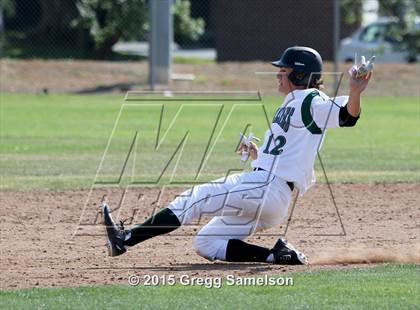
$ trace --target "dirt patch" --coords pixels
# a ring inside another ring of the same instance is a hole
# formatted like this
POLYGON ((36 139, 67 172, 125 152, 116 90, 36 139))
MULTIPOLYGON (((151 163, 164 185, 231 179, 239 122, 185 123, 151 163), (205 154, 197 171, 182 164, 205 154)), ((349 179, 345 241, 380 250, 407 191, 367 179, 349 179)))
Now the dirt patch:
MULTIPOLYGON (((0 92, 59 92, 88 93, 116 91, 124 93, 128 90, 148 90, 148 63, 144 61, 140 62, 116 62, 69 60, 23 60, 1 59, 0 64, 0 92)), ((228 62, 216 64, 173 64, 172 72, 178 74, 192 74, 196 77, 193 81, 174 79, 169 86, 160 86, 164 89, 180 90, 209 91, 213 90, 250 91, 260 90, 264 95, 277 94, 277 83, 275 77, 275 69, 267 62, 228 62), (255 72, 266 72, 259 75, 255 72)), ((375 73, 366 94, 372 96, 419 96, 419 64, 376 64, 375 73)), ((332 62, 325 62, 323 78, 326 86, 326 93, 332 95, 336 92, 333 87, 334 74, 332 62)), ((349 64, 344 64, 339 67, 339 71, 344 73, 343 81, 339 89, 339 94, 344 94, 348 92, 347 72, 350 66, 349 64)))
MULTIPOLYGON (((332 185, 343 227, 340 221, 326 186, 318 185, 298 201, 287 230, 287 237, 295 246, 304 251, 315 265, 292 267, 263 264, 234 264, 209 262, 194 253, 192 246, 192 237, 200 226, 194 225, 183 227, 168 236, 160 236, 130 249, 128 253, 118 258, 108 258, 102 228, 99 224, 97 204, 106 194, 111 206, 117 206, 121 197, 121 189, 94 189, 89 197, 89 191, 39 192, 1 192, 1 278, 2 288, 14 288, 44 286, 68 286, 102 284, 126 284, 129 275, 174 275, 178 277, 183 274, 194 276, 250 275, 277 274, 284 272, 309 270, 321 268, 342 268, 354 263, 362 264, 389 261, 419 262, 420 254, 419 226, 420 183, 360 185, 350 184, 332 185)), ((181 192, 181 188, 167 189, 159 195, 159 189, 135 188, 125 195, 124 203, 113 213, 121 218, 131 217, 135 223, 148 216, 154 207, 160 208, 181 192)), ((283 225, 247 239, 248 241, 270 247, 287 228, 283 225)))

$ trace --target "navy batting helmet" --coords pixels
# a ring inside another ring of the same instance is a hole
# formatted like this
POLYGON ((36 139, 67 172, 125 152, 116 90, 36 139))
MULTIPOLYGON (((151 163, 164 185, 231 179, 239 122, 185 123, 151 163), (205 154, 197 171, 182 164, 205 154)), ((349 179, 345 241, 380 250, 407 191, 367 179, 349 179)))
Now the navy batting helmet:
POLYGON ((294 46, 286 49, 279 60, 271 63, 277 67, 289 67, 294 69, 288 76, 289 80, 294 84, 300 86, 306 86, 311 87, 317 83, 321 79, 322 65, 322 59, 319 53, 314 49, 307 47, 298 46, 294 46))

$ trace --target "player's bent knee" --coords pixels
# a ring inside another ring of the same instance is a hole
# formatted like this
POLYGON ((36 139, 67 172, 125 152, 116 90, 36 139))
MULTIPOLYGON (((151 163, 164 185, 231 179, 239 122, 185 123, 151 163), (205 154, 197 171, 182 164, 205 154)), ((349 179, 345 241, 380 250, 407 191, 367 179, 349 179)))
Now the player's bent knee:
POLYGON ((212 253, 211 246, 209 238, 201 236, 198 236, 194 237, 193 242, 194 249, 198 255, 199 255, 211 261, 212 261, 216 258, 214 258, 214 253, 212 253))
POLYGON ((195 250, 197 254, 213 262, 215 259, 224 259, 224 252, 223 245, 225 240, 217 239, 207 236, 196 236, 193 240, 193 245, 195 250))

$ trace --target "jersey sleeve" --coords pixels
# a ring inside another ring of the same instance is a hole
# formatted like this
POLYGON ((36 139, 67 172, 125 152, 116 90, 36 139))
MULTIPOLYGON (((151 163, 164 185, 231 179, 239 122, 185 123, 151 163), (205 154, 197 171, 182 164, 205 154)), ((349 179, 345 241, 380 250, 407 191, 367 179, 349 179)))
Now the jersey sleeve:
POLYGON ((335 128, 340 126, 340 108, 346 105, 348 101, 348 96, 341 96, 333 98, 325 98, 318 96, 313 99, 311 108, 314 121, 319 128, 335 128))

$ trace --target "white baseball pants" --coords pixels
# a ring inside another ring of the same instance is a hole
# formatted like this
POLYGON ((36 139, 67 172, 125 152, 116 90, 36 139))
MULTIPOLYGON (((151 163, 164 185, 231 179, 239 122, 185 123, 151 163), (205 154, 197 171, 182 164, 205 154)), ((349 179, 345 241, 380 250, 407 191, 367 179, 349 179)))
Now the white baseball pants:
POLYGON ((221 178, 206 184, 199 185, 183 193, 170 203, 169 207, 183 225, 199 221, 202 215, 210 215, 214 216, 210 222, 202 228, 194 239, 194 247, 198 254, 210 260, 225 260, 226 248, 229 239, 244 239, 255 232, 263 230, 280 224, 287 215, 292 195, 292 191, 284 180, 271 174, 266 171, 261 170, 232 175, 226 178, 221 178))

